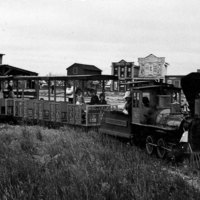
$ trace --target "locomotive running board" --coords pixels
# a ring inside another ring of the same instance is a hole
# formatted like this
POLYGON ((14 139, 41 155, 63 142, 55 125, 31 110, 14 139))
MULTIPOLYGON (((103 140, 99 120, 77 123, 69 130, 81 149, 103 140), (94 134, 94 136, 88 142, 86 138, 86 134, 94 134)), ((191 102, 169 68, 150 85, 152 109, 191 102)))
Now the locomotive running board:
POLYGON ((115 136, 127 138, 132 138, 132 135, 130 134, 125 133, 123 132, 124 133, 121 132, 109 130, 102 128, 100 128, 99 131, 101 133, 115 136))

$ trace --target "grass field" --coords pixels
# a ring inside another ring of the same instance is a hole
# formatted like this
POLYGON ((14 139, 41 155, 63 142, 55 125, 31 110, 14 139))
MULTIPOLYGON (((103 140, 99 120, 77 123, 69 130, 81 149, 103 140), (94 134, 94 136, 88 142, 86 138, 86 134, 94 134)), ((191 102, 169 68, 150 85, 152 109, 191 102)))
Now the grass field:
POLYGON ((122 200, 136 199, 137 200, 149 200, 153 199, 163 200, 168 199, 181 200, 200 199, 200 193, 190 186, 179 176, 175 174, 169 174, 167 170, 163 170, 163 163, 155 158, 149 157, 141 150, 126 143, 100 135, 93 131, 86 133, 78 129, 75 130, 65 127, 58 130, 50 129, 34 126, 30 127, 26 126, 18 126, 2 125, 0 128, 0 199, 5 200, 15 199, 20 200, 24 199, 39 200, 48 199, 52 200, 61 199, 65 200, 69 199, 76 200, 86 199, 95 200, 113 199, 122 200))

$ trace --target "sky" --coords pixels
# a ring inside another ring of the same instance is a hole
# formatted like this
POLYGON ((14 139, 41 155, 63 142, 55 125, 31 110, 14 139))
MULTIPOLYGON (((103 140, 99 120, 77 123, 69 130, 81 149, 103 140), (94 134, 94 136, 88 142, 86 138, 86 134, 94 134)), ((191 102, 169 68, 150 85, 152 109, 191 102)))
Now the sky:
POLYGON ((3 64, 7 64, 28 70, 38 72, 41 76, 49 74, 56 75, 66 75, 66 68, 75 63, 81 63, 94 65, 103 70, 103 74, 111 74, 111 63, 119 61, 123 59, 129 62, 133 62, 137 63, 139 57, 145 57, 151 54, 164 58, 169 63, 167 75, 184 75, 196 71, 200 68, 200 0, 0 0, 0 53, 6 54, 3 59, 3 64))

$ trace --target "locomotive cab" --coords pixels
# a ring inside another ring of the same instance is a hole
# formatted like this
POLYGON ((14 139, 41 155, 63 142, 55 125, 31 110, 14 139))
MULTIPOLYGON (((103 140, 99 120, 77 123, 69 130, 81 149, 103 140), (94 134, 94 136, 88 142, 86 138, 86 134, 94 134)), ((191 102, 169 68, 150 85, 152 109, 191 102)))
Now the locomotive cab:
POLYGON ((166 126, 170 124, 167 124, 163 123, 165 117, 165 119, 171 115, 177 115, 181 114, 181 96, 180 89, 168 84, 160 84, 156 83, 158 84, 145 86, 137 87, 133 88, 132 93, 132 123, 135 124, 158 125, 156 126, 166 126))

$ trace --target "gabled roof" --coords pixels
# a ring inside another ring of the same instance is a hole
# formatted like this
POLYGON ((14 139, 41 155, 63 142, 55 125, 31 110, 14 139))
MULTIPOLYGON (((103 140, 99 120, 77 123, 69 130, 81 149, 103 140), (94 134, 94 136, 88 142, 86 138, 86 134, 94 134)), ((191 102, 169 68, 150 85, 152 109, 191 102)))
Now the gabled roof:
MULTIPOLYGON (((165 58, 163 57, 158 57, 153 54, 149 54, 149 55, 145 57, 139 58, 137 59, 142 59, 153 58, 157 59, 160 58, 165 58)), ((169 65, 168 62, 167 64, 169 65)))
POLYGON ((158 57, 153 54, 149 54, 149 55, 144 58, 152 57, 156 57, 156 58, 158 57))
POLYGON ((0 67, 0 74, 1 76, 16 75, 28 75, 37 76, 38 74, 38 73, 31 71, 20 68, 19 68, 5 64, 1 64, 0 67))
POLYGON ((112 64, 124 64, 129 63, 127 64, 131 63, 135 63, 133 62, 128 62, 123 59, 118 62, 112 62, 112 64))
POLYGON ((119 60, 119 63, 127 63, 123 58, 120 62, 119 60))
POLYGON ((65 69, 67 70, 72 67, 81 67, 87 70, 98 71, 103 71, 101 70, 95 66, 94 65, 82 64, 78 63, 74 63, 74 64, 70 66, 67 68, 65 69))

